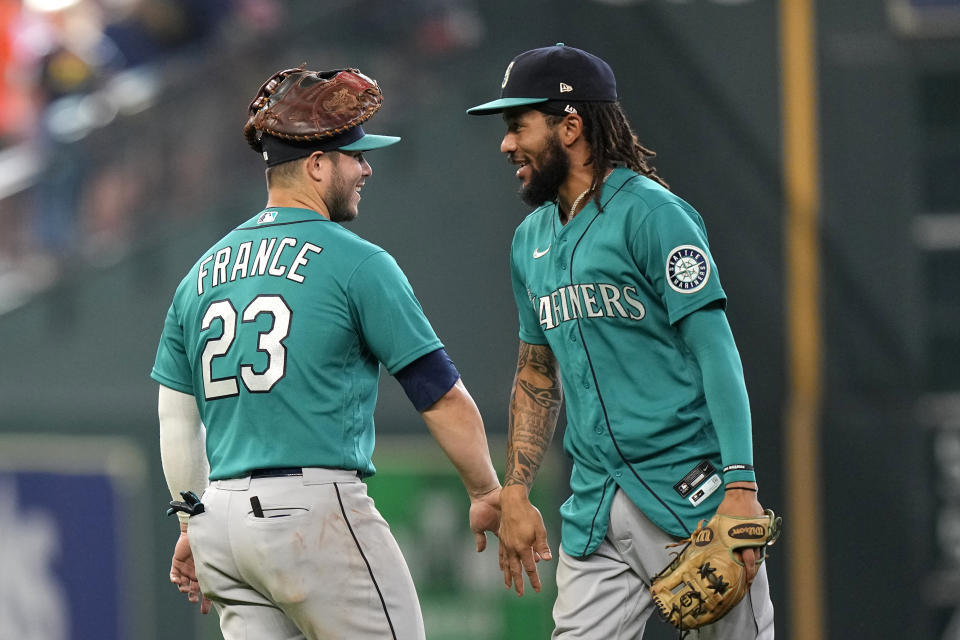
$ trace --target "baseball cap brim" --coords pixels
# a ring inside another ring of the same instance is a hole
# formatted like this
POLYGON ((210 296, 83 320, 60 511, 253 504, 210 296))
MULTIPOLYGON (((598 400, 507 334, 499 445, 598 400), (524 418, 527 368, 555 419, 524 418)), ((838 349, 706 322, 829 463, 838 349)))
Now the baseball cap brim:
POLYGON ((395 136, 389 136, 369 134, 365 134, 364 136, 354 142, 337 148, 338 150, 349 151, 367 151, 381 148, 389 146, 399 142, 402 138, 395 136))
POLYGON ((486 115, 499 113, 509 108, 547 102, 550 98, 529 98, 518 97, 514 98, 502 98, 473 107, 467 110, 466 114, 475 115, 486 115))

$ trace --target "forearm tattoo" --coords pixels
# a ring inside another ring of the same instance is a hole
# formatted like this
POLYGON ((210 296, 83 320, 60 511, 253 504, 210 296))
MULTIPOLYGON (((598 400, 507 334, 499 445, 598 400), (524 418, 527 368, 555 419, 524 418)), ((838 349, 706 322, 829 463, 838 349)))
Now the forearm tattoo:
POLYGON ((509 424, 506 470, 504 486, 520 484, 529 489, 540 466, 552 438, 562 401, 562 387, 558 364, 551 349, 545 345, 533 345, 521 342, 515 379, 510 399, 509 424))

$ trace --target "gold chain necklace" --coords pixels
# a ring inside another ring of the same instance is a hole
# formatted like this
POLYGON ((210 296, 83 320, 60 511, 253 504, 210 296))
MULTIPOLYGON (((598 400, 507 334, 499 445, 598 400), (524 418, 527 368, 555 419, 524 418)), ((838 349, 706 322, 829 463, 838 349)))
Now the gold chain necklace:
POLYGON ((592 185, 577 197, 570 208, 570 212, 568 216, 568 221, 572 220, 577 213, 577 208, 581 201, 587 194, 593 190, 594 186, 592 185))
MULTIPOLYGON (((597 185, 594 183, 578 196, 574 201, 570 209, 570 212, 567 219, 568 222, 573 219, 578 212, 577 208, 584 197, 595 189, 597 185)), ((608 169, 603 179, 604 184, 612 173, 612 169, 608 169)))

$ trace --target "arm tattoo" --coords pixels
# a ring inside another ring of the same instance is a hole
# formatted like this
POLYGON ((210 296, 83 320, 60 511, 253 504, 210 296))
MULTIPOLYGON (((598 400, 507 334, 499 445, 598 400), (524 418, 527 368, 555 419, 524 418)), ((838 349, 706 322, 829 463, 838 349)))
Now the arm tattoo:
POLYGON ((510 399, 509 424, 506 471, 504 486, 519 484, 529 489, 537 473, 552 438, 562 401, 562 387, 558 364, 551 349, 545 345, 533 345, 521 342, 515 379, 510 399))
POLYGON ((545 408, 549 408, 555 399, 552 393, 553 389, 543 389, 535 386, 526 380, 517 380, 518 387, 528 396, 531 401, 540 406, 545 408))

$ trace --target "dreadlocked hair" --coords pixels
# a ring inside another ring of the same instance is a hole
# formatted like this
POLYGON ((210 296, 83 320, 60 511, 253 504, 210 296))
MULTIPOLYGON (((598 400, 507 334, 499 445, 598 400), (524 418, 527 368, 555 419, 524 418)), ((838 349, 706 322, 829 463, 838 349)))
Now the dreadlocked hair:
MULTIPOLYGON (((617 164, 621 164, 669 189, 669 185, 657 174, 657 170, 648 161, 656 156, 655 152, 642 145, 633 131, 619 102, 580 102, 575 106, 584 123, 584 134, 591 151, 587 164, 592 164, 593 174, 592 185, 599 185, 603 182, 607 168, 617 164)), ((564 116, 548 116, 549 124, 558 124, 564 116)), ((597 189, 593 198, 600 209, 601 189, 597 189)))

